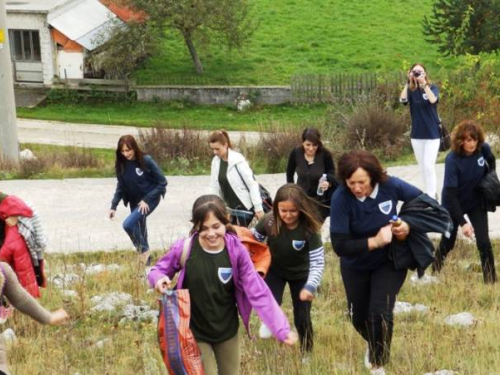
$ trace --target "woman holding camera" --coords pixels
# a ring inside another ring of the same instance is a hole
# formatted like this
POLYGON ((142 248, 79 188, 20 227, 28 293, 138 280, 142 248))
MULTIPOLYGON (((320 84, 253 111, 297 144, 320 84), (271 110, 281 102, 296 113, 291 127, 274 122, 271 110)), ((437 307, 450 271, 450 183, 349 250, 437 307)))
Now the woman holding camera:
POLYGON ((437 105, 439 98, 439 88, 430 82, 426 70, 422 64, 414 64, 409 71, 407 76, 408 80, 401 93, 400 98, 400 102, 404 104, 409 104, 412 123, 411 134, 411 142, 417 162, 421 170, 426 193, 431 197, 436 198, 437 188, 435 166, 440 144, 440 134, 439 129, 440 119, 437 112, 437 105))

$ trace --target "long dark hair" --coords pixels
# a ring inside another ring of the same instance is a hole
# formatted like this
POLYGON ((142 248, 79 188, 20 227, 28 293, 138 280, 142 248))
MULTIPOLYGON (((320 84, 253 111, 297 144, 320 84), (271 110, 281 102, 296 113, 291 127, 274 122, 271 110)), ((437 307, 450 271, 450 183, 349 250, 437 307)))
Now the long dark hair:
POLYGON ((123 173, 124 169, 124 165, 127 159, 123 156, 121 151, 124 146, 126 146, 130 149, 134 150, 135 158, 141 169, 145 168, 144 156, 145 154, 139 146, 135 138, 131 135, 124 135, 119 138, 116 151, 115 168, 115 172, 117 176, 123 173))
POLYGON ((216 195, 203 195, 196 199, 193 205, 192 212, 192 217, 191 221, 193 226, 190 232, 190 236, 197 232, 199 233, 209 213, 212 212, 217 219, 225 226, 227 232, 235 233, 235 231, 231 225, 224 201, 216 195))
MULTIPOLYGON (((317 145, 318 147, 317 151, 319 152, 323 150, 324 148, 321 138, 321 134, 318 129, 307 127, 309 128, 305 128, 302 134, 301 139, 302 139, 302 143, 308 141, 312 143, 313 145, 317 145)), ((302 150, 304 151, 303 147, 302 145, 302 150)))
POLYGON ((303 189, 299 186, 292 183, 281 186, 277 192, 273 204, 273 211, 274 221, 272 227, 272 235, 278 235, 282 226, 284 225, 279 215, 278 203, 286 201, 291 201, 300 213, 299 216, 299 221, 305 222, 307 233, 311 234, 320 232, 322 225, 316 201, 306 195, 303 189))

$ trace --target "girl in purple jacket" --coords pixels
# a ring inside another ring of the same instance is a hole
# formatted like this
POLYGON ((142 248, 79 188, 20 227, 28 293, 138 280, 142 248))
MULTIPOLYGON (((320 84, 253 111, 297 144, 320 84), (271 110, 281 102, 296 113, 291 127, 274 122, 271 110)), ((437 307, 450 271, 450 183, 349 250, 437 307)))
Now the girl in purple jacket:
POLYGON ((266 324, 277 339, 291 346, 297 341, 297 335, 291 331, 286 317, 276 302, 266 284, 255 270, 247 251, 236 236, 230 224, 225 206, 221 200, 211 195, 199 197, 194 203, 192 215, 193 226, 189 238, 177 241, 170 250, 152 269, 148 276, 149 284, 162 294, 172 287, 172 277, 179 272, 176 289, 189 289, 191 300, 191 316, 190 327, 202 353, 203 364, 206 374, 215 374, 228 375, 239 374, 240 366, 240 355, 238 341, 238 311, 248 332, 249 319, 252 308, 256 311, 260 319, 266 324), (185 263, 181 266, 181 259, 185 241, 190 241, 185 263))

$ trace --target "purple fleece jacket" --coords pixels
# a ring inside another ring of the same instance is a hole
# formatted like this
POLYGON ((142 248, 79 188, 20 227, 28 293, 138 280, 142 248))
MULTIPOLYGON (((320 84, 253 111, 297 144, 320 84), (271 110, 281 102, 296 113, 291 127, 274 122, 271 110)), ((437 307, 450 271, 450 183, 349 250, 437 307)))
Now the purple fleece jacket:
MULTIPOLYGON (((269 288, 254 268, 247 250, 233 233, 226 233, 225 238, 225 243, 228 250, 230 262, 233 270, 233 278, 235 286, 235 296, 238 309, 248 333, 249 333, 249 321, 252 309, 253 308, 259 317, 266 325, 277 339, 283 343, 290 331, 290 327, 287 318, 275 300, 269 288)), ((181 289, 183 284, 185 269, 181 269, 180 260, 183 251, 184 239, 180 239, 175 243, 167 254, 163 256, 151 270, 148 276, 149 285, 154 288, 158 280, 165 275, 172 279, 177 272, 180 272, 176 288, 181 289)), ((188 259, 192 246, 192 242, 188 252, 187 260, 188 259)))

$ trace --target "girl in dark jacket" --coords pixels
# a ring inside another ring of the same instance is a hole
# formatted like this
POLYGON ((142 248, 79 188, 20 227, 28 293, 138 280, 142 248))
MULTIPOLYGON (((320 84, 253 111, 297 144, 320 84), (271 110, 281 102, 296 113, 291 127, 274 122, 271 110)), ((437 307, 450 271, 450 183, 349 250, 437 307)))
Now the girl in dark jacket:
POLYGON ((440 271, 443 266, 445 258, 454 246, 459 226, 464 236, 471 238, 475 235, 477 247, 479 251, 485 283, 494 283, 497 279, 495 269, 493 252, 488 232, 488 222, 487 211, 483 203, 482 198, 476 189, 478 184, 486 173, 488 168, 495 170, 495 158, 489 146, 485 141, 484 131, 480 125, 470 120, 464 120, 454 130, 452 134, 452 150, 447 156, 445 162, 445 172, 442 196, 442 204, 450 213, 454 224, 454 228, 449 238, 443 236, 436 252, 436 259, 434 265, 434 271, 440 271), (468 217, 469 221, 464 218, 465 213, 468 217))
POLYGON ((335 167, 331 153, 322 144, 320 132, 314 128, 306 128, 302 134, 302 144, 293 149, 289 157, 286 174, 287 183, 294 183, 294 174, 297 173, 297 184, 302 187, 308 196, 314 199, 321 204, 319 211, 323 222, 330 214, 330 201, 334 190, 336 186, 335 179, 335 167), (323 195, 318 195, 318 186, 323 190, 323 195), (323 175, 326 175, 326 180, 319 182, 323 175))
POLYGON ((167 181, 161 170, 153 159, 142 151, 132 135, 124 135, 119 139, 116 151, 115 171, 117 176, 117 185, 109 213, 110 219, 114 218, 118 204, 122 199, 125 206, 130 205, 131 214, 123 221, 123 227, 131 239, 139 254, 141 262, 149 266, 150 254, 147 232, 146 219, 155 209, 159 203, 160 199, 166 192, 167 181))

